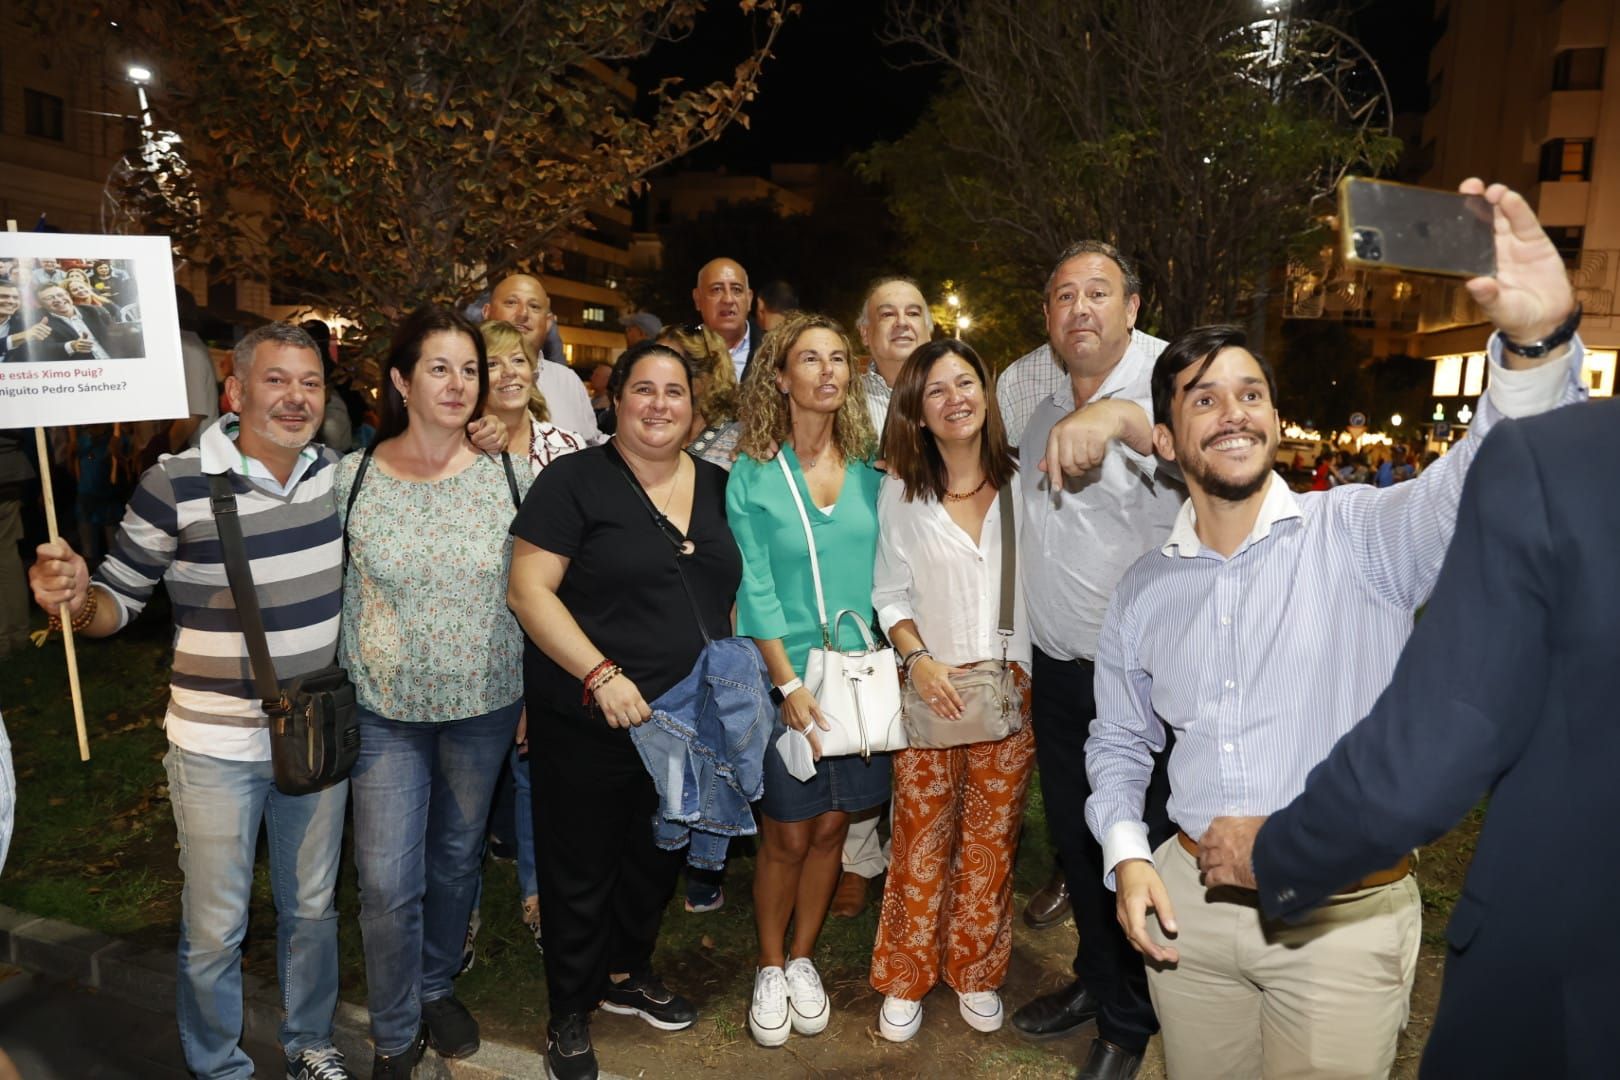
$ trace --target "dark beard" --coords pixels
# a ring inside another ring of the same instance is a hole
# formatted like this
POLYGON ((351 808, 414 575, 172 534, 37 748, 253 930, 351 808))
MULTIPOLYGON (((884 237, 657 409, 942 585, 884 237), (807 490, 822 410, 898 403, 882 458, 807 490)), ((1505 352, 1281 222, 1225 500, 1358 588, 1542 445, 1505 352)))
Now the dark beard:
POLYGON ((1195 459, 1199 463, 1192 465, 1186 461, 1182 462, 1183 473, 1190 479, 1196 481, 1201 489, 1211 497, 1232 503, 1241 502, 1260 491, 1267 482, 1275 466, 1275 452, 1270 455, 1264 468, 1258 471, 1256 475, 1246 480, 1236 481, 1217 475, 1205 466, 1201 459, 1195 459))

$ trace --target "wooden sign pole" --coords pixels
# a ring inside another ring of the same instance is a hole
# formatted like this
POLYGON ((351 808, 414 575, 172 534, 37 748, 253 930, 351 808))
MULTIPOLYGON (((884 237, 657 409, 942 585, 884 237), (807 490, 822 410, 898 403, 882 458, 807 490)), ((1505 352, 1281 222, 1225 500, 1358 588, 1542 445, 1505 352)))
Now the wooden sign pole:
MULTIPOLYGON (((75 643, 68 603, 60 605, 58 616, 61 624, 75 724, 81 761, 88 761, 90 757, 80 681, 76 658, 75 643)), ((45 428, 36 426, 35 433, 49 537, 53 543, 60 539, 54 501, 54 493, 51 475, 51 459, 45 428)), ((15 220, 7 220, 7 231, 18 232, 15 220)))

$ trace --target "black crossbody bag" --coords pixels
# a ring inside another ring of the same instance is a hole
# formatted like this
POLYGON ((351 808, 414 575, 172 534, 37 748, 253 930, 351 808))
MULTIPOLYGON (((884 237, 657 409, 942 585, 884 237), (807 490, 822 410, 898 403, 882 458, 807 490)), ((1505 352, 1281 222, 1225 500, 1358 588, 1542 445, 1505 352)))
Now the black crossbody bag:
POLYGON ((318 792, 346 778, 356 761, 360 741, 355 690, 344 668, 335 665, 305 674, 281 686, 269 650, 235 499, 228 473, 210 474, 211 506, 221 544, 227 576, 251 661, 255 690, 269 719, 274 784, 279 791, 290 796, 318 792))

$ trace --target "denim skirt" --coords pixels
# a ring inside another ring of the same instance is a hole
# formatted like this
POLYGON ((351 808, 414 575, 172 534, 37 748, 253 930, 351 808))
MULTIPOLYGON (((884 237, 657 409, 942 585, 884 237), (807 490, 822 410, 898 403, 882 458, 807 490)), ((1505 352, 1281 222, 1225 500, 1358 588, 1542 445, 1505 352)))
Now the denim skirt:
POLYGON ((824 757, 816 763, 817 774, 808 781, 800 781, 788 772, 775 743, 787 730, 778 717, 775 730, 767 746, 765 754, 763 795, 758 805, 763 813, 778 821, 789 822, 806 820, 831 810, 854 813, 879 806, 891 798, 891 766, 889 753, 875 753, 865 760, 859 755, 824 757))

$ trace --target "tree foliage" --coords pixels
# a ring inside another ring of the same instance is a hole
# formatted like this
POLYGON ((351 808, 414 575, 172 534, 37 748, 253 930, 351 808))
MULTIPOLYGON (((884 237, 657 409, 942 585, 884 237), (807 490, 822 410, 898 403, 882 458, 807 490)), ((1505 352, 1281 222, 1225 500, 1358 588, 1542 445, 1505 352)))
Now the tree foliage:
POLYGON ((1039 310, 1032 298, 1058 254, 1077 238, 1107 239, 1138 260, 1144 281, 1144 325, 1174 331, 1214 319, 1233 320, 1320 219, 1322 197, 1345 167, 1356 164, 1376 170, 1392 161, 1399 143, 1349 121, 1340 71, 1326 71, 1319 49, 1293 47, 1259 23, 1251 0, 890 0, 889 40, 948 70, 948 82, 916 129, 897 142, 877 147, 862 159, 866 175, 886 181, 918 266, 933 274, 953 274, 990 294, 978 301, 991 310, 986 329, 1011 337, 1039 330, 1039 310))
POLYGON ((506 271, 530 265, 549 239, 593 208, 615 204, 635 190, 646 172, 717 136, 754 95, 760 68, 793 5, 786 0, 733 0, 757 20, 756 48, 739 59, 731 80, 690 89, 666 81, 638 111, 615 67, 688 30, 705 0, 304 0, 292 5, 249 0, 110 0, 99 5, 99 22, 122 26, 123 48, 152 58, 161 80, 151 90, 156 125, 182 134, 193 190, 179 199, 138 169, 131 185, 147 232, 169 232, 181 253, 225 274, 263 278, 375 331, 401 310, 426 301, 465 301, 506 271))

